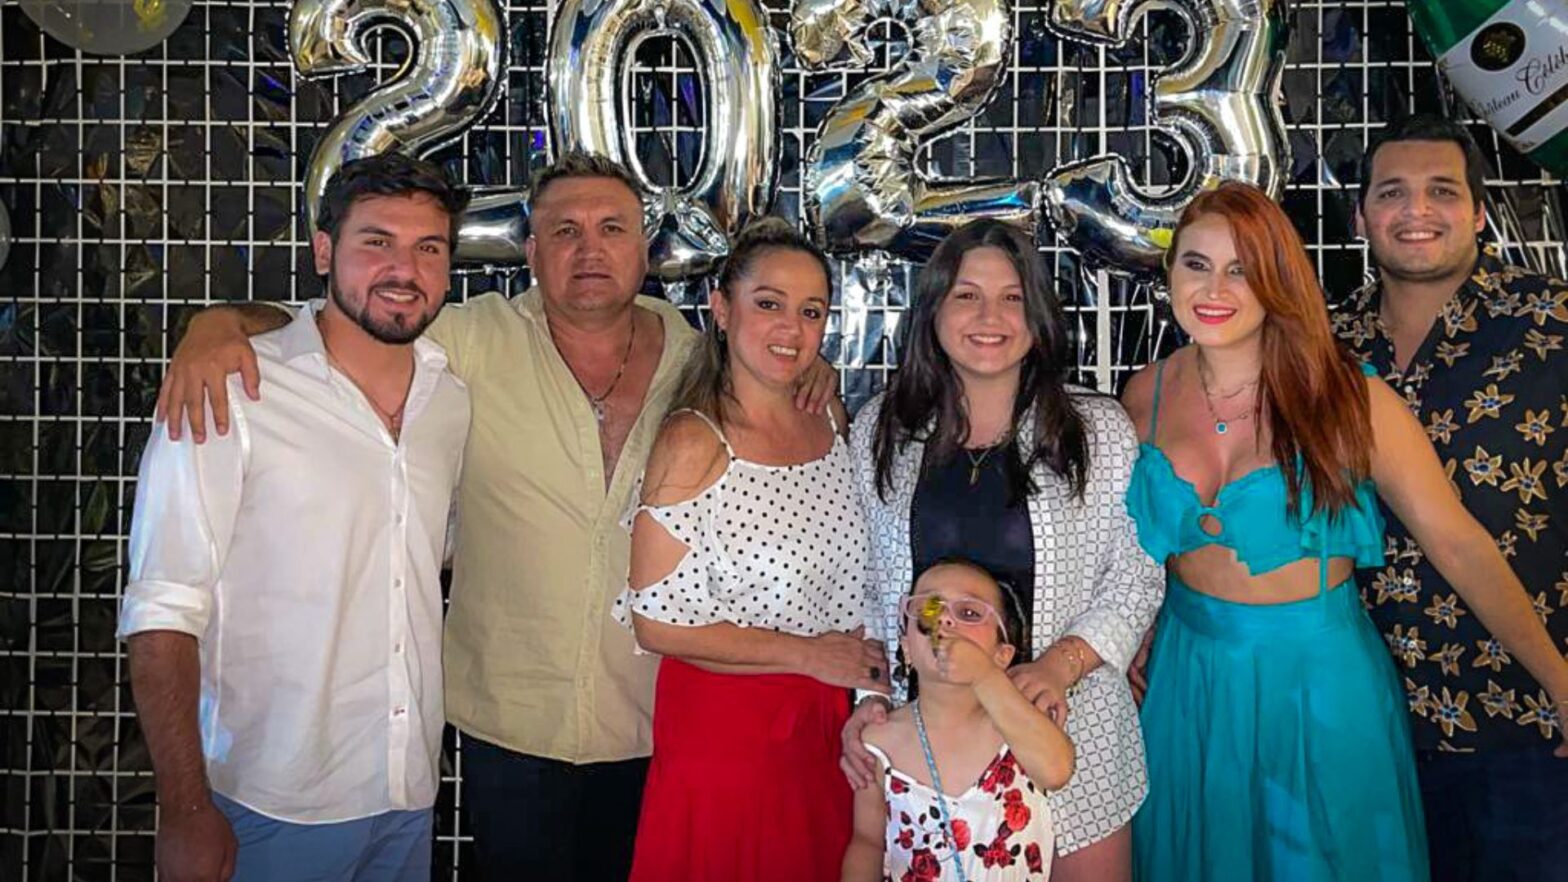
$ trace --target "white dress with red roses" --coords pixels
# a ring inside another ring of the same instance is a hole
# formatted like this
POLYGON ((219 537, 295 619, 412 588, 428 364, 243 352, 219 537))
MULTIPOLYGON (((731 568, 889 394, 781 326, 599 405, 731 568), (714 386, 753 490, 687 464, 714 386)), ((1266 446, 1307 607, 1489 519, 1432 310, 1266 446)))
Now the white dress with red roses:
POLYGON ((953 843, 945 836, 934 789, 893 767, 885 754, 872 744, 865 745, 883 767, 884 794, 889 810, 883 873, 885 882, 926 882, 956 879, 951 848, 959 850, 964 871, 969 882, 1034 882, 1048 879, 1054 848, 1054 832, 1045 792, 1028 779, 1005 743, 977 781, 959 796, 947 795, 947 808, 953 818, 953 843))

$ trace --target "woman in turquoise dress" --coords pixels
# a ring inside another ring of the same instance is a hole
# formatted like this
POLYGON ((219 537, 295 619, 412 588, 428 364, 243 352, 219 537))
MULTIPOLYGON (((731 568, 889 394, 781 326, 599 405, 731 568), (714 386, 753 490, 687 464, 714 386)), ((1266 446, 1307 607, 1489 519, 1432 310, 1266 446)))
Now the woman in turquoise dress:
POLYGON ((1142 716, 1150 782, 1149 796, 1134 820, 1134 869, 1139 882, 1218 880, 1337 882, 1428 879, 1427 852, 1403 694, 1388 649, 1367 618, 1352 578, 1354 567, 1381 564, 1384 535, 1376 495, 1398 514, 1477 615, 1558 700, 1568 697, 1568 669, 1494 542, 1461 506, 1422 428, 1393 389, 1365 372, 1335 341, 1310 260, 1281 208, 1254 188, 1228 184, 1195 199, 1177 227, 1168 259, 1172 311, 1192 343, 1132 378, 1123 398, 1143 440, 1127 496, 1143 547, 1167 564, 1168 591, 1155 631, 1142 716))

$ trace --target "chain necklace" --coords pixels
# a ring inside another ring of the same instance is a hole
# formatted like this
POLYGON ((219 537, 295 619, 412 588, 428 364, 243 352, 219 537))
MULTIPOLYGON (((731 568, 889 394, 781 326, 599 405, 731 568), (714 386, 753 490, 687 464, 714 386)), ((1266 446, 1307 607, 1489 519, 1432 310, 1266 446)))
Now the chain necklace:
POLYGON ((1197 361, 1198 370, 1206 407, 1213 421, 1215 433, 1221 435, 1228 434, 1231 422, 1240 422, 1251 419, 1255 410, 1255 402, 1234 417, 1222 418, 1213 401, 1217 397, 1224 401, 1232 400, 1257 384, 1259 379, 1255 378, 1239 386, 1235 391, 1217 396, 1211 392, 1201 353, 1199 353, 1197 361))
POLYGON ((934 758, 921 711, 918 697, 911 705, 912 714, 923 750, 939 810, 939 817, 944 840, 952 857, 955 872, 959 882, 968 882, 962 861, 962 855, 955 846, 956 837, 953 833, 953 822, 934 758))
MULTIPOLYGON (((328 363, 352 383, 372 410, 388 429, 393 439, 397 439, 400 435, 407 403, 407 394, 394 411, 385 410, 356 378, 325 347, 325 341, 323 341, 323 349, 328 363)), ((318 312, 317 321, 319 326, 321 319, 318 312)))
POLYGON ((1002 446, 1002 441, 982 449, 978 457, 973 450, 965 448, 964 452, 970 463, 969 484, 972 487, 976 485, 979 478, 980 470, 992 452, 1002 446))
POLYGON ((992 444, 980 449, 978 454, 972 449, 966 447, 962 449, 971 466, 969 477, 969 485, 972 487, 977 485, 981 469, 992 453, 1006 446, 1012 438, 1012 429, 1008 427, 992 444))
POLYGON ((632 328, 622 358, 615 374, 607 388, 600 395, 594 396, 583 384, 569 364, 568 369, 584 394, 588 397, 591 408, 597 421, 602 424, 606 418, 607 412, 605 402, 618 385, 624 375, 635 340, 637 324, 635 316, 632 317, 632 328))

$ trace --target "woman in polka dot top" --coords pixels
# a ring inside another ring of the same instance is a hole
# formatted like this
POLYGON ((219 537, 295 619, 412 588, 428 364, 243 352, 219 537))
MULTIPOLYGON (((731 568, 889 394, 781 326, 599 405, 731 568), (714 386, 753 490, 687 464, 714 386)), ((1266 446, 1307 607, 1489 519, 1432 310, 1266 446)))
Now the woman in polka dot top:
POLYGON ((654 749, 640 818, 632 878, 644 882, 729 882, 836 878, 851 830, 851 792, 838 766, 838 734, 849 713, 849 688, 887 691, 888 674, 881 646, 863 638, 866 531, 843 431, 848 419, 836 401, 823 416, 800 411, 793 402, 796 382, 817 357, 828 314, 832 279, 824 255, 783 221, 769 219, 743 232, 721 274, 707 340, 693 358, 650 457, 633 517, 629 586, 615 606, 615 617, 634 628, 640 649, 661 654, 653 721, 654 749))

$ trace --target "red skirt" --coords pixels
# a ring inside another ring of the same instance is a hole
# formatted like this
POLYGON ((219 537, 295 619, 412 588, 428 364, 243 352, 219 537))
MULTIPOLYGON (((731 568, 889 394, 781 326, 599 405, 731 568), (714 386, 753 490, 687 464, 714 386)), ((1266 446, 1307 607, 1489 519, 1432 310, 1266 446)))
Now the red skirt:
POLYGON ((850 710, 847 691, 799 675, 736 675, 712 673, 678 660, 665 658, 659 668, 653 723, 654 749, 641 808, 631 882, 809 882, 838 879, 852 828, 852 790, 839 766, 840 732, 850 710))

